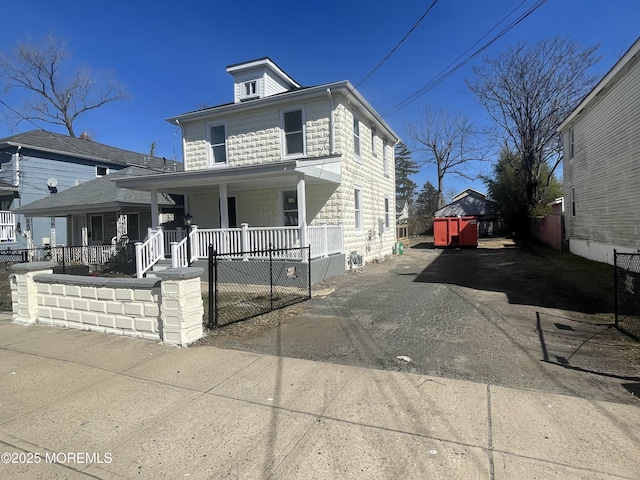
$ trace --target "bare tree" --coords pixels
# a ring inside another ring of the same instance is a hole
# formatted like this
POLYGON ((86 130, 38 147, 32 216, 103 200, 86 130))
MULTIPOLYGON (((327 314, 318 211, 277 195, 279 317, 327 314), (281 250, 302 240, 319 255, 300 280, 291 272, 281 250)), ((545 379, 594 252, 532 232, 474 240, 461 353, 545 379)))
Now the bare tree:
POLYGON ((561 140, 556 130, 560 123, 582 99, 596 82, 596 76, 588 74, 588 70, 600 60, 595 54, 598 46, 583 48, 563 36, 552 39, 543 40, 532 46, 524 42, 508 47, 504 53, 494 58, 486 57, 482 66, 474 67, 475 79, 467 82, 470 89, 485 108, 497 126, 493 133, 504 150, 513 152, 520 161, 512 165, 524 183, 527 205, 531 211, 542 201, 554 172, 562 160, 561 140))
POLYGON ((484 156, 483 151, 478 142, 477 136, 469 116, 459 112, 450 113, 427 106, 423 110, 422 120, 418 123, 412 123, 407 126, 408 135, 413 141, 413 151, 421 156, 423 164, 431 164, 437 167, 437 192, 438 196, 437 209, 445 205, 443 193, 445 175, 455 175, 470 179, 476 178, 469 167, 469 161, 483 160, 484 156))
POLYGON ((124 87, 111 77, 100 83, 92 76, 88 69, 79 67, 70 75, 66 76, 63 68, 69 57, 65 43, 53 36, 49 36, 41 45, 19 43, 12 56, 0 54, 0 79, 3 83, 5 94, 11 90, 20 90, 24 92, 23 105, 16 116, 10 116, 18 123, 24 120, 35 120, 63 126, 67 129, 70 136, 75 137, 73 125, 78 116, 86 112, 100 107, 108 103, 126 98, 124 87))

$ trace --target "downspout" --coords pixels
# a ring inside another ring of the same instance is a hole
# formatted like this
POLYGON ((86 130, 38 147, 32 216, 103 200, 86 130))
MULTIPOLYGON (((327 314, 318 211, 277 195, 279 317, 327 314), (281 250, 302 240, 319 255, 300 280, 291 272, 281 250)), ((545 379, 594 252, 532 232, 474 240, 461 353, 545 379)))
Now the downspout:
POLYGON ((335 100, 333 96, 330 88, 327 88, 327 93, 331 100, 331 106, 329 132, 329 143, 330 155, 335 155, 335 100))

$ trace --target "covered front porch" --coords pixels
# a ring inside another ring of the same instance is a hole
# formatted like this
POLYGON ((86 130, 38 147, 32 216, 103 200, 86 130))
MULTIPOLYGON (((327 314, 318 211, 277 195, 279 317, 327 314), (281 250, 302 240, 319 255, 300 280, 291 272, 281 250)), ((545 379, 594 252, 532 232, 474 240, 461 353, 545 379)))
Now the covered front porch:
MULTIPOLYGON (((247 261, 267 256, 267 249, 287 249, 311 246, 309 258, 300 257, 301 262, 343 253, 343 229, 337 213, 329 218, 324 208, 341 182, 339 156, 308 160, 291 160, 270 164, 263 164, 238 167, 221 167, 202 170, 126 178, 117 181, 118 186, 158 193, 171 193, 185 195, 185 228, 190 234, 180 239, 178 233, 166 231, 153 225, 148 239, 136 245, 137 275, 142 276, 160 260, 170 258, 173 267, 181 267, 206 258, 211 244, 218 254, 231 254, 234 259, 247 261)), ((157 207, 151 202, 152 220, 157 207)))

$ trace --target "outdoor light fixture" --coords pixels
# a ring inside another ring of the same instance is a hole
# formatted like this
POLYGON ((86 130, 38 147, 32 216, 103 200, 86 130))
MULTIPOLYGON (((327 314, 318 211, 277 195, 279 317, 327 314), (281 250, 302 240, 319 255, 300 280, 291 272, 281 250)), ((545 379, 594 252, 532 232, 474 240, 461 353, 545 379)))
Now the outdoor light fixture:
POLYGON ((184 224, 187 228, 191 227, 193 218, 188 212, 184 217, 184 224))

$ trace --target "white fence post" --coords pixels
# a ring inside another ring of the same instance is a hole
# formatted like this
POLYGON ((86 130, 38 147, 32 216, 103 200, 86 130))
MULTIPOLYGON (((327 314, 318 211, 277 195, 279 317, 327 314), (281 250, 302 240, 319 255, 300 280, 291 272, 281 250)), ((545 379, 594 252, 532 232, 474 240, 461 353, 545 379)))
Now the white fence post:
POLYGON ((140 242, 136 242, 135 244, 136 266, 136 274, 137 278, 141 278, 143 277, 143 273, 142 271, 143 267, 142 256, 142 243, 140 242))
MULTIPOLYGON (((248 252, 250 248, 249 241, 248 223, 242 223, 241 226, 242 230, 241 235, 241 251, 244 252, 248 252)), ((248 261, 248 253, 243 253, 243 261, 248 261)))

